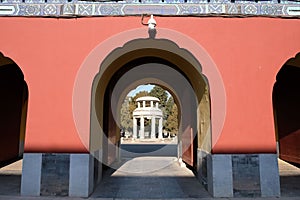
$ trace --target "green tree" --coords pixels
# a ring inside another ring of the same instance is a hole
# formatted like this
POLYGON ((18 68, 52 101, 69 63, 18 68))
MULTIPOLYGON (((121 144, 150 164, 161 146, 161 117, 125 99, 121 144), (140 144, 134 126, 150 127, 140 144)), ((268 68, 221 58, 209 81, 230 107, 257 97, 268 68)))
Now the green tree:
POLYGON ((172 133, 173 134, 177 134, 178 132, 178 110, 176 104, 174 103, 172 107, 172 109, 168 117, 167 121, 167 125, 166 130, 172 133))
POLYGON ((154 86, 150 92, 149 93, 150 96, 157 97, 160 101, 160 105, 162 108, 165 107, 168 99, 168 95, 166 91, 167 90, 165 90, 159 86, 154 86))
POLYGON ((155 85, 149 93, 149 95, 157 98, 160 100, 159 108, 162 110, 163 114, 163 126, 165 130, 166 126, 166 125, 168 114, 167 115, 166 105, 168 98, 168 93, 164 89, 159 86, 155 85))
POLYGON ((136 99, 144 96, 149 96, 149 92, 147 91, 141 91, 137 93, 136 94, 133 98, 133 103, 135 103, 136 99))
POLYGON ((134 103, 133 106, 131 101, 132 101, 130 97, 126 97, 121 107, 120 122, 121 120, 121 129, 125 130, 126 131, 131 132, 132 130, 133 124, 133 120, 132 113, 134 109, 133 110, 134 103))
POLYGON ((172 108, 174 104, 174 100, 172 96, 171 95, 168 99, 168 101, 166 103, 166 107, 165 111, 166 119, 168 119, 168 117, 172 111, 172 108))

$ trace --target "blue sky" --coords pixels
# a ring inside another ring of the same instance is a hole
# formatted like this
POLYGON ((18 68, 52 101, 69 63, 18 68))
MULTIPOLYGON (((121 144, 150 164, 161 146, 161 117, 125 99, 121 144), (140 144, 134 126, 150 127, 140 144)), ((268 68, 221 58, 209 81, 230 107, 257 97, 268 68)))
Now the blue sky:
POLYGON ((141 85, 139 86, 135 89, 130 91, 127 96, 132 96, 130 97, 135 96, 135 94, 141 91, 148 91, 148 92, 155 86, 153 85, 147 84, 149 85, 141 85))

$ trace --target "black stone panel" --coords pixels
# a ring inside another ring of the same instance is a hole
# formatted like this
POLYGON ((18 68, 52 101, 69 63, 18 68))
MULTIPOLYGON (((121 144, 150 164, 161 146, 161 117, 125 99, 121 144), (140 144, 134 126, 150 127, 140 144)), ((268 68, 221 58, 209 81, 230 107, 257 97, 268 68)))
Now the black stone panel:
POLYGON ((243 154, 241 155, 233 155, 232 158, 232 162, 233 184, 233 189, 234 197, 261 197, 260 182, 259 160, 259 159, 258 155, 248 155, 243 154))
POLYGON ((41 187, 40 192, 42 196, 68 196, 69 184, 69 173, 70 159, 70 155, 68 154, 43 154, 42 157, 42 166, 41 183, 41 187))
POLYGON ((208 153, 204 151, 198 149, 197 155, 198 157, 198 163, 197 174, 197 178, 199 179, 206 189, 208 189, 207 180, 208 175, 207 174, 207 159, 208 153))

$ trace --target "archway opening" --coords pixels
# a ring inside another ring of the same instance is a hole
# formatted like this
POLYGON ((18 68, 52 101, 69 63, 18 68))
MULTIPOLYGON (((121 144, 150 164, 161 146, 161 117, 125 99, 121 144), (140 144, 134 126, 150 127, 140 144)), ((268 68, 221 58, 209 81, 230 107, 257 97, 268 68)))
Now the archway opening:
POLYGON ((300 81, 300 53, 298 53, 295 58, 289 59, 282 67, 278 73, 276 77, 276 82, 273 89, 273 102, 275 123, 275 127, 278 144, 279 157, 284 160, 288 162, 300 165, 300 145, 299 147, 300 139, 300 103, 300 81))
POLYGON ((191 138, 184 143, 185 146, 179 146, 180 157, 185 154, 190 154, 185 156, 190 159, 188 160, 193 167, 192 151, 188 151, 191 145, 190 141, 196 138, 196 132, 189 132, 197 129, 196 117, 197 113, 197 108, 196 97, 190 83, 175 69, 166 64, 160 64, 160 59, 152 58, 148 60, 144 58, 145 64, 139 62, 144 59, 142 58, 138 62, 134 61, 129 63, 127 66, 135 66, 124 73, 117 73, 112 77, 105 94, 105 100, 106 104, 104 112, 108 116, 104 116, 105 120, 104 129, 108 142, 104 141, 103 146, 108 145, 105 149, 107 149, 107 157, 104 152, 105 157, 109 159, 106 161, 109 166, 117 156, 118 152, 116 147, 119 146, 120 130, 119 112, 122 103, 128 91, 134 87, 141 83, 146 84, 152 83, 153 84, 157 84, 164 88, 168 89, 170 93, 174 94, 175 100, 179 106, 180 113, 181 113, 179 122, 183 121, 180 125, 179 138, 191 138), (184 111, 181 109, 186 99, 188 105, 184 111), (174 79, 181 84, 172 83, 174 79))
MULTIPOLYGON (((196 143, 197 145, 197 97, 189 81, 173 66, 169 63, 163 63, 163 60, 154 58, 142 58, 129 63, 130 69, 124 73, 116 73, 111 79, 105 93, 105 110, 106 116, 103 116, 106 121, 104 123, 104 132, 109 142, 104 141, 103 145, 109 145, 104 148, 103 154, 108 158, 107 163, 109 166, 112 161, 116 159, 118 153, 116 147, 118 147, 120 135, 118 110, 120 110, 121 104, 127 92, 131 87, 135 87, 139 83, 143 83, 145 84, 150 83, 157 84, 169 90, 175 96, 175 102, 178 102, 180 112, 179 141, 178 157, 182 158, 189 165, 194 167, 195 162, 194 149, 196 143), (144 60, 147 63, 139 63, 144 60), (107 157, 105 154, 105 148, 107 151, 107 157), (182 109, 184 104, 186 109, 182 109)), ((127 67, 124 65, 121 70, 127 67)))
MULTIPOLYGON (((206 166, 205 161, 198 159, 199 149, 203 152, 210 153, 211 147, 210 97, 208 81, 202 73, 200 64, 188 51, 181 49, 171 41, 167 40, 138 39, 127 43, 121 48, 114 50, 104 61, 101 65, 100 70, 93 82, 92 97, 90 152, 99 156, 101 163, 107 166, 112 166, 114 162, 119 159, 120 138, 121 138, 118 113, 127 94, 133 89, 139 85, 144 84, 155 84, 169 91, 173 97, 178 109, 179 126, 178 131, 177 158, 183 161, 195 171, 199 170, 201 164, 200 176, 207 180, 206 166)), ((96 177, 100 174, 96 172, 96 177)), ((97 172, 98 166, 95 168, 97 172)))
POLYGON ((0 124, 0 183, 2 195, 14 195, 18 196, 20 193, 20 187, 22 171, 22 161, 24 149, 24 145, 27 113, 28 97, 28 88, 22 71, 16 63, 11 59, 4 56, 0 51, 0 124))
POLYGON ((0 52, 0 91, 1 95, 0 102, 0 119, 1 123, 0 130, 1 135, 0 144, 0 167, 4 166, 22 158, 24 150, 24 144, 26 121, 27 112, 28 96, 28 88, 21 70, 16 63, 14 63, 10 58, 4 57, 0 52))

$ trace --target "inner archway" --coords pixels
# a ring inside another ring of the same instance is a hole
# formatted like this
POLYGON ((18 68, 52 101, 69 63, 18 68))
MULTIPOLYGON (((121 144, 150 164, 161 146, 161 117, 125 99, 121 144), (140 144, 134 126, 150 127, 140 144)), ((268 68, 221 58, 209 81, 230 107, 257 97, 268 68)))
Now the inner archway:
MULTIPOLYGON (((160 156, 167 157, 172 157, 176 158, 178 156, 177 149, 178 144, 177 140, 178 126, 178 116, 177 108, 172 95, 160 86, 156 84, 149 83, 146 85, 139 85, 137 90, 131 90, 122 104, 122 108, 118 112, 116 117, 120 115, 120 122, 119 127, 122 127, 120 147, 120 156, 121 160, 126 160, 139 157, 152 156, 156 157, 160 156), (175 112, 171 111, 175 109, 177 110, 175 112), (171 133, 173 133, 171 137, 171 133)), ((124 77, 128 77, 125 74, 124 77)), ((116 119, 117 123, 119 119, 116 119)), ((124 79, 122 78, 118 80, 124 79)))
MULTIPOLYGON (((114 87, 111 97, 112 101, 116 100, 116 102, 112 104, 113 115, 115 120, 118 127, 120 127, 119 123, 118 125, 119 120, 118 111, 127 93, 131 90, 137 86, 141 84, 155 84, 169 91, 169 93, 173 96, 175 104, 178 106, 179 113, 179 117, 178 121, 180 122, 179 131, 181 133, 185 130, 188 125, 188 121, 187 110, 182 111, 183 100, 184 92, 187 93, 185 98, 192 97, 193 93, 192 89, 189 83, 182 76, 179 72, 172 68, 166 65, 157 63, 147 63, 135 67, 126 72, 122 77, 117 78, 113 78, 113 80, 118 80, 114 87)), ((193 109, 196 112, 197 109, 195 105, 193 109)), ((156 154, 159 153, 159 155, 163 155, 157 151, 156 154)), ((197 123, 194 123, 195 128, 197 123)), ((182 157, 182 154, 177 156, 182 157)), ((177 149, 176 151, 176 157, 177 155, 177 149)), ((179 133, 179 137, 181 136, 179 133)), ((181 149, 178 150, 181 151, 181 149)))
MULTIPOLYGON (((120 125, 118 112, 126 94, 132 87, 136 87, 136 84, 141 83, 145 84, 150 83, 155 83, 169 90, 174 94, 175 100, 179 106, 180 113, 179 140, 181 145, 179 145, 179 158, 183 157, 188 164, 192 166, 194 165, 193 154, 191 144, 193 144, 195 136, 197 135, 197 125, 196 121, 197 117, 197 108, 196 97, 190 83, 176 70, 165 64, 156 63, 150 62, 152 63, 140 64, 137 67, 134 63, 130 63, 128 66, 135 66, 135 67, 129 70, 120 77, 113 76, 109 85, 106 95, 106 101, 108 106, 106 106, 107 110, 103 113, 111 113, 104 117, 108 122, 106 127, 104 124, 104 131, 110 141, 107 143, 113 145, 115 137, 119 138, 120 128, 119 130, 120 125), (118 80, 116 84, 114 80, 118 80), (185 142, 181 140, 185 138, 185 142)), ((117 152, 113 153, 112 152, 113 147, 108 147, 108 165, 113 160, 112 156, 116 155, 117 152)), ((153 57, 151 60, 156 61, 153 57)), ((114 145, 119 146, 116 142, 114 145)))

